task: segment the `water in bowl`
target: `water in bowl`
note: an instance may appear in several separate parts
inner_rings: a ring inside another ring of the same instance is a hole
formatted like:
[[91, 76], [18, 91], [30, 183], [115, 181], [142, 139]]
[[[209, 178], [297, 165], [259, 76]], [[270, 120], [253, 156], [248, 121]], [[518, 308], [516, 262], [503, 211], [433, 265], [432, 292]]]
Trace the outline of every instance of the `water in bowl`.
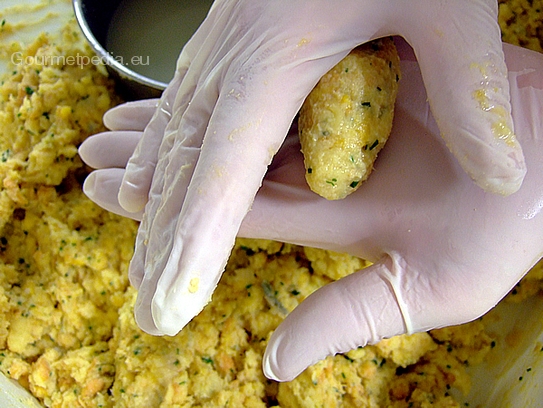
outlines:
[[163, 0], [159, 1], [143, 0], [122, 0], [114, 15], [107, 34], [106, 44], [107, 48], [117, 60], [130, 69], [149, 78], [162, 82], [167, 83], [173, 78], [177, 58], [183, 46], [190, 38], [204, 19], [212, 4], [213, 0]]

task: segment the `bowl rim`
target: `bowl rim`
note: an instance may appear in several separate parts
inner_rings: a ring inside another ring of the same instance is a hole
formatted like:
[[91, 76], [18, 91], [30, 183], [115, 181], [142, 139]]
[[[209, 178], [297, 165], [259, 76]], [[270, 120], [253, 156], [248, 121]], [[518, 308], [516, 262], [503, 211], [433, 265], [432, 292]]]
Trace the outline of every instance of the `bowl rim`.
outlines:
[[86, 20], [83, 10], [83, 0], [72, 0], [76, 20], [85, 37], [96, 54], [100, 57], [107, 67], [114, 70], [122, 79], [127, 79], [135, 82], [141, 85], [157, 90], [162, 91], [166, 88], [168, 84], [148, 77], [140, 74], [128, 68], [117, 61], [114, 56], [105, 49], [96, 38]]

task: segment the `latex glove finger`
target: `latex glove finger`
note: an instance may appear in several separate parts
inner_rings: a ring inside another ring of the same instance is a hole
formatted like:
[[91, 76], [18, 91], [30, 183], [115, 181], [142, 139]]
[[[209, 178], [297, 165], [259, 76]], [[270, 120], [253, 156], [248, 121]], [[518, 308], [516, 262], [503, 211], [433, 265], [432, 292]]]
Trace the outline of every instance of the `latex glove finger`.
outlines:
[[[82, 160], [89, 166], [96, 169], [115, 168], [125, 168], [137, 145], [143, 133], [139, 131], [118, 131], [116, 132], [104, 132], [91, 136], [84, 141], [79, 148], [78, 152]], [[115, 192], [115, 199], [117, 198], [118, 192]]]
[[[543, 192], [543, 123], [540, 112], [543, 107], [543, 55], [506, 45], [512, 90], [513, 114], [519, 131], [519, 139], [525, 150], [528, 173], [519, 192], [507, 197], [486, 193], [473, 185], [457, 163], [449, 160], [444, 144], [434, 136], [440, 132], [429, 111], [416, 64], [402, 63], [404, 78], [398, 97], [396, 123], [387, 147], [381, 152], [375, 172], [364, 187], [344, 200], [331, 202], [318, 198], [299, 182], [304, 171], [301, 161], [284, 162], [273, 170], [260, 192], [240, 231], [243, 236], [275, 239], [336, 250], [343, 250], [377, 262], [376, 266], [318, 291], [301, 304], [279, 327], [270, 340], [264, 362], [267, 377], [288, 381], [311, 364], [326, 356], [403, 332], [409, 333], [473, 320], [493, 307], [543, 255], [543, 217], [541, 213]], [[300, 173], [290, 182], [293, 173]]]
[[118, 215], [139, 221], [142, 219], [143, 211], [134, 213], [126, 211], [119, 203], [117, 199], [117, 195], [124, 175], [125, 170], [120, 168], [108, 168], [94, 171], [88, 175], [83, 184], [83, 192], [94, 202], [103, 208]]
[[119, 130], [124, 131], [143, 131], [155, 113], [159, 103], [159, 99], [147, 99], [143, 100], [127, 102], [112, 108], [105, 113], [103, 119], [104, 125], [109, 129], [113, 131]]
[[[140, 290], [135, 307], [136, 320], [141, 327], [150, 333], [161, 334], [157, 329], [151, 314], [149, 297], [154, 296], [157, 280], [173, 244], [173, 233], [192, 173], [199, 154], [205, 128], [216, 98], [211, 87], [200, 88], [200, 93], [194, 94], [196, 87], [194, 73], [189, 73], [183, 68], [183, 85], [178, 90], [176, 96], [170, 106], [172, 112], [170, 120], [164, 130], [157, 155], [159, 159], [154, 172], [144, 216], [139, 228], [134, 255], [129, 268], [129, 275], [131, 283]], [[190, 59], [191, 49], [190, 44], [183, 51], [177, 64], [185, 67]], [[128, 167], [123, 184], [132, 177], [131, 173], [138, 170], [138, 163], [131, 162], [132, 167]], [[147, 253], [153, 254], [149, 263], [147, 260]], [[152, 137], [152, 129], [147, 136]]]
[[132, 156], [143, 134], [144, 130], [157, 110], [158, 99], [150, 99], [126, 103], [115, 107], [106, 112], [103, 119], [105, 124], [111, 131], [99, 133], [88, 138], [82, 143], [78, 150], [81, 158], [88, 166], [102, 170], [93, 172], [86, 178], [83, 187], [84, 193], [93, 201], [102, 207], [116, 214], [137, 220], [141, 220], [143, 211], [127, 211], [119, 203], [118, 196], [127, 163]]
[[79, 153], [82, 159], [90, 166], [101, 170], [95, 170], [88, 175], [83, 185], [83, 191], [90, 199], [103, 208], [116, 214], [141, 221], [143, 211], [135, 212], [128, 212], [118, 203], [118, 194], [125, 171], [126, 165], [142, 135], [142, 132], [134, 131], [110, 131], [91, 136], [79, 147]]
[[[179, 56], [174, 77], [161, 96], [156, 112], [145, 128], [143, 137], [128, 164], [119, 194], [119, 202], [126, 209], [130, 211], [139, 211], [143, 209], [147, 201], [154, 172], [158, 159], [158, 154], [166, 128], [172, 117], [174, 103], [178, 110], [183, 109], [189, 102], [195, 88], [192, 80], [184, 81], [185, 77], [194, 57], [200, 50], [200, 42], [205, 38], [206, 32], [200, 29], [186, 45]], [[115, 118], [117, 123], [121, 124], [125, 120], [121, 112], [119, 118]], [[179, 97], [180, 101], [175, 100]]]
[[[526, 172], [522, 150], [515, 136], [511, 116], [509, 97], [509, 87], [502, 49], [500, 30], [497, 20], [498, 4], [494, 1], [477, 1], [459, 8], [456, 2], [436, 3], [416, 17], [421, 30], [405, 30], [405, 37], [414, 48], [420, 65], [431, 108], [447, 145], [465, 170], [484, 190], [506, 195], [518, 190]], [[446, 8], [447, 21], [442, 21], [439, 16]]]
[[[158, 150], [162, 141], [163, 132], [171, 118], [172, 105], [181, 81], [181, 76], [172, 80], [160, 99], [152, 117], [149, 121], [146, 109], [138, 126], [146, 119], [147, 123], [142, 136], [135, 150], [126, 167], [127, 171], [120, 188], [118, 199], [121, 206], [129, 212], [138, 212], [142, 211], [147, 201], [148, 194], [158, 157]], [[124, 115], [126, 111], [117, 111], [113, 110], [106, 114], [107, 119], [110, 124], [116, 126], [122, 125], [129, 114]], [[140, 110], [136, 109], [128, 112], [137, 114]]]
[[391, 335], [400, 334], [406, 331], [401, 310], [395, 297], [394, 289], [389, 280], [393, 275], [391, 259], [387, 259], [373, 265], [362, 272], [356, 273], [327, 285], [305, 300], [292, 311], [273, 334], [267, 347], [263, 359], [263, 371], [267, 378], [279, 381], [290, 381], [310, 365], [330, 355], [351, 350], [367, 343], [376, 343], [381, 339], [383, 331]]
[[[171, 117], [171, 105], [175, 97], [180, 79], [173, 81], [161, 100], [153, 99], [125, 103], [109, 110], [104, 116], [104, 124], [112, 130], [88, 138], [78, 149], [83, 160], [92, 167], [101, 169], [90, 174], [84, 182], [84, 192], [92, 200], [107, 210], [126, 217], [141, 221], [144, 206], [148, 199], [148, 193], [157, 159], [157, 152], [162, 140], [162, 134]], [[133, 286], [138, 287], [142, 277], [139, 273], [128, 274]], [[136, 250], [132, 263], [138, 263], [138, 257], [143, 257], [140, 262], [144, 261], [144, 252]], [[132, 174], [125, 178], [125, 167], [132, 169]], [[136, 240], [136, 249], [142, 244], [140, 234]], [[123, 199], [129, 202], [128, 209], [120, 203]], [[129, 160], [133, 162], [129, 168]], [[140, 223], [140, 230], [144, 228]]]

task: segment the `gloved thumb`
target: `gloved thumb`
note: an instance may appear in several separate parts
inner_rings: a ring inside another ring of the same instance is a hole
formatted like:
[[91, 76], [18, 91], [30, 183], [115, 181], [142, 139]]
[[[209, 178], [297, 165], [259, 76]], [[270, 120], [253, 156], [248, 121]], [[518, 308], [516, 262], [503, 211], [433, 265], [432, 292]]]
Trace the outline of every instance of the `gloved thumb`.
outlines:
[[365, 269], [323, 287], [308, 297], [290, 313], [272, 335], [264, 355], [263, 370], [266, 377], [279, 381], [290, 381], [308, 367], [330, 355], [348, 351], [364, 345], [377, 343], [384, 335], [391, 336], [407, 332], [411, 325], [402, 312], [401, 301], [395, 291], [394, 276], [391, 271], [392, 261], [389, 256]]

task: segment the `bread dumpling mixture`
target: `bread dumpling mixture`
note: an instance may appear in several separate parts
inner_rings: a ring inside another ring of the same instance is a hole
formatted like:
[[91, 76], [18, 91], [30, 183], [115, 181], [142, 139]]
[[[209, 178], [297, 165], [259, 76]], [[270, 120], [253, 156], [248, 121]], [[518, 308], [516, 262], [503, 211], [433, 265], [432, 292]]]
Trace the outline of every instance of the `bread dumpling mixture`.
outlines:
[[[268, 338], [287, 313], [317, 288], [366, 266], [366, 262], [348, 255], [268, 241], [239, 239], [211, 303], [176, 337], [152, 337], [139, 330], [133, 319], [134, 289], [128, 284], [127, 271], [138, 223], [106, 212], [87, 199], [80, 189], [87, 170], [77, 155], [77, 146], [89, 135], [103, 130], [101, 119], [104, 111], [120, 102], [102, 65], [17, 65], [0, 85], [0, 356], [0, 371], [23, 385], [46, 407], [331, 407], [378, 407], [461, 406], [450, 394], [451, 387], [467, 392], [471, 384], [465, 368], [480, 362], [497, 343], [485, 330], [485, 317], [465, 325], [394, 338], [327, 359], [311, 367], [293, 381], [279, 384], [266, 379], [261, 372], [261, 360]], [[26, 56], [49, 55], [92, 55], [73, 20], [57, 41], [43, 35], [22, 52]], [[543, 273], [539, 264], [509, 296], [519, 299], [541, 292]]]

